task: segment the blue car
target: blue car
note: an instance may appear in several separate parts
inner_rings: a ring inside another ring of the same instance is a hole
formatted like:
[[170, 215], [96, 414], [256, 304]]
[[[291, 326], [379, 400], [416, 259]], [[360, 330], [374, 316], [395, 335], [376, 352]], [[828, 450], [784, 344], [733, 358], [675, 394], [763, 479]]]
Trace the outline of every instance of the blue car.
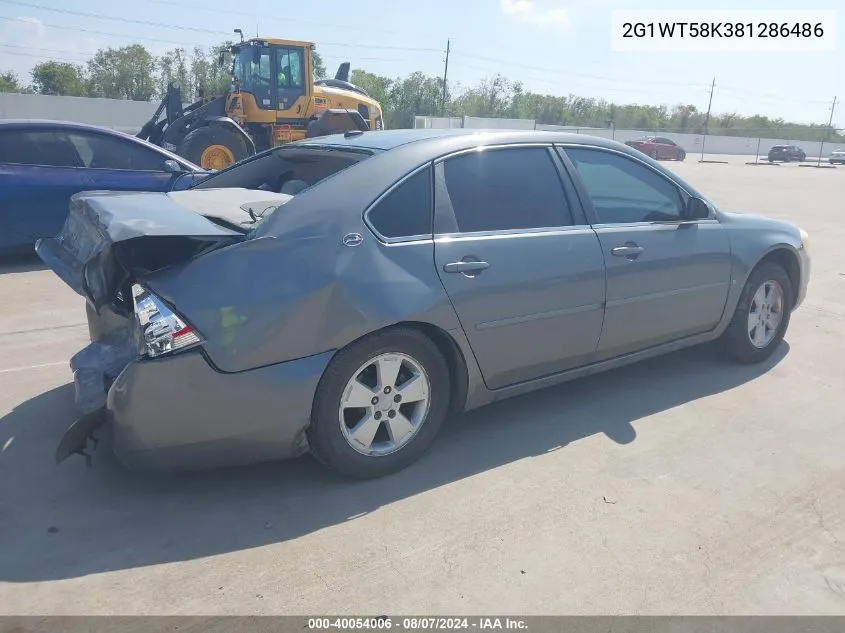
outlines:
[[127, 134], [84, 124], [54, 121], [0, 120], [0, 253], [31, 251], [37, 239], [56, 235], [61, 229], [68, 215], [70, 196], [80, 191], [95, 190], [163, 192], [186, 189], [209, 173], [179, 156]]

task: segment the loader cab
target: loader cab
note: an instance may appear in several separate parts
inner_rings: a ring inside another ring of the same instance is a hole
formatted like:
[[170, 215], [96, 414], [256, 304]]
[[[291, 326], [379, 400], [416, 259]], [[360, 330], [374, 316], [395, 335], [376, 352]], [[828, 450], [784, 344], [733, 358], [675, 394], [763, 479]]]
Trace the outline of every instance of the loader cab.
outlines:
[[310, 44], [280, 40], [250, 40], [232, 48], [233, 62], [232, 74], [235, 84], [235, 91], [254, 96], [255, 106], [258, 110], [269, 112], [276, 111], [280, 117], [294, 117], [306, 110], [310, 91], [310, 75], [311, 69]]

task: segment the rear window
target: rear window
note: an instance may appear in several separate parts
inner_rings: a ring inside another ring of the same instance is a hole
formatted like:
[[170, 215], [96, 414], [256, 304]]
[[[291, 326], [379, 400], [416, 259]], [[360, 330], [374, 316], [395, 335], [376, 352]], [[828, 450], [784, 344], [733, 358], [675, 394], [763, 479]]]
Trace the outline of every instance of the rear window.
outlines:
[[374, 152], [367, 150], [310, 145], [308, 146], [288, 146], [267, 151], [245, 160], [213, 175], [194, 185], [191, 189], [232, 188], [247, 188], [294, 195], [372, 156]]

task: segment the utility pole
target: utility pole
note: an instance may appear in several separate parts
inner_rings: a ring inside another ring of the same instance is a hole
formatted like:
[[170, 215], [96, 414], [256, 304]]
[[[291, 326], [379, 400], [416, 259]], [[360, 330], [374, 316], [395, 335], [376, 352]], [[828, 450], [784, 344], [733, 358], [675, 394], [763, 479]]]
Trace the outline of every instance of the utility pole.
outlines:
[[831, 111], [830, 117], [828, 125], [827, 130], [823, 139], [820, 146], [817, 167], [820, 166], [822, 154], [824, 143], [830, 133], [831, 130], [835, 107], [837, 102], [837, 98], [835, 95], [832, 105], [830, 109]]
[[708, 108], [705, 120], [704, 129], [704, 133], [702, 141], [701, 156], [701, 161], [705, 160], [704, 159], [704, 152], [709, 121], [712, 103], [713, 93], [715, 85], [715, 78], [714, 76], [711, 86]]
[[443, 90], [441, 112], [441, 116], [445, 116], [446, 109], [447, 93], [447, 85], [448, 69], [450, 50], [450, 40], [447, 39], [447, 45], [445, 63], [443, 81]]

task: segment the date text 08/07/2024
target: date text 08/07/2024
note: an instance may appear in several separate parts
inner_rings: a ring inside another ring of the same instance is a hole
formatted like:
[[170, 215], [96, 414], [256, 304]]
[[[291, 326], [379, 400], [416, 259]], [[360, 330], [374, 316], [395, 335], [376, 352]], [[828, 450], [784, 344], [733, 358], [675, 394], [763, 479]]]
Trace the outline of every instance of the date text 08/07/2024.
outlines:
[[462, 630], [527, 630], [526, 621], [518, 618], [504, 617], [479, 617], [475, 618], [461, 617], [410, 617], [394, 618], [385, 616], [356, 618], [352, 617], [309, 618], [306, 629], [313, 630], [424, 630], [447, 630], [451, 629]]

